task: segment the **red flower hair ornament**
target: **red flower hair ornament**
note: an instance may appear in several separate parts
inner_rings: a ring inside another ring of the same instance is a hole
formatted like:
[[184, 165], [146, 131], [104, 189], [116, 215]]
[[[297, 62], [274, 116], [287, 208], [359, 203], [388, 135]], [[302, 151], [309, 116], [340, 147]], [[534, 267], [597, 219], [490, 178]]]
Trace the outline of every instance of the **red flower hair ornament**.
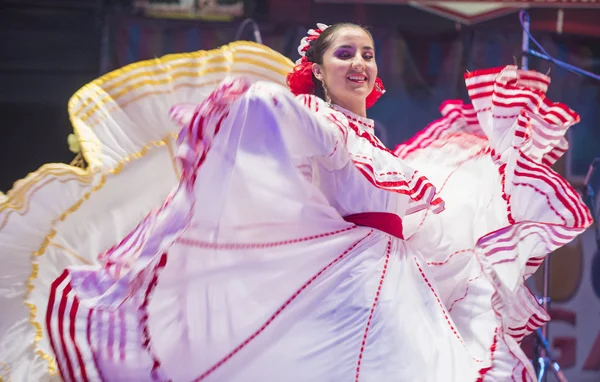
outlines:
[[[310, 29], [305, 37], [301, 41], [298, 50], [301, 57], [297, 62], [292, 71], [287, 77], [287, 84], [294, 95], [307, 94], [314, 94], [315, 90], [312, 69], [313, 62], [310, 62], [306, 56], [306, 52], [314, 41], [318, 39], [320, 35], [328, 26], [324, 24], [318, 23], [316, 29]], [[375, 79], [375, 84], [373, 89], [366, 99], [366, 108], [371, 108], [386, 91], [380, 78]]]

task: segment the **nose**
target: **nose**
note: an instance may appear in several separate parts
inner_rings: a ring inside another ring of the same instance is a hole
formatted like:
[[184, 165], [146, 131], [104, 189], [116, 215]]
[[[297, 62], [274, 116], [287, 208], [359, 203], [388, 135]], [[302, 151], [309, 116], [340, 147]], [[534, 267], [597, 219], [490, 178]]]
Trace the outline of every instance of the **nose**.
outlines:
[[362, 71], [366, 66], [365, 61], [361, 55], [356, 55], [353, 60], [352, 65], [352, 69], [356, 71]]

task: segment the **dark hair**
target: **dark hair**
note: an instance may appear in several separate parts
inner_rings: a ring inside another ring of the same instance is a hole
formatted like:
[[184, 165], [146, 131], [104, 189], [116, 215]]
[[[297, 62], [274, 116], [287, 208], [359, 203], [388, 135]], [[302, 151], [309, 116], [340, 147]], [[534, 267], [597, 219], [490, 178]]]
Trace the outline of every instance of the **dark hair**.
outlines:
[[[351, 23], [337, 23], [330, 26], [323, 31], [317, 39], [310, 43], [310, 48], [305, 52], [307, 60], [310, 62], [322, 65], [323, 63], [323, 57], [326, 50], [330, 47], [336, 31], [343, 28], [359, 28], [366, 32], [369, 37], [373, 40], [373, 38], [369, 30], [362, 26]], [[313, 94], [325, 100], [324, 90], [321, 82], [313, 74], [312, 78], [315, 88], [315, 93]]]

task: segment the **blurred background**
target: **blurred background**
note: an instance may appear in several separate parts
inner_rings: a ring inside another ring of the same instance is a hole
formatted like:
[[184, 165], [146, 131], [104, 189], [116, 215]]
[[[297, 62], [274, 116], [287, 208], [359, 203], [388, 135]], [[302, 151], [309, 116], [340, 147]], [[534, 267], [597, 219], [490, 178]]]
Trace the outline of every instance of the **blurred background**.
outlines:
[[[298, 42], [317, 21], [329, 24], [340, 21], [349, 21], [369, 26], [375, 39], [379, 70], [388, 92], [369, 112], [376, 121], [378, 134], [389, 147], [394, 147], [440, 116], [438, 106], [446, 99], [468, 100], [463, 79], [464, 71], [520, 63], [522, 32], [518, 17], [519, 7], [530, 7], [531, 30], [550, 55], [600, 75], [600, 1], [451, 1], [347, 0], [0, 0], [0, 191], [7, 192], [14, 182], [48, 162], [70, 162], [74, 156], [67, 145], [67, 137], [72, 131], [67, 112], [67, 102], [75, 91], [98, 76], [134, 62], [167, 54], [215, 48], [237, 39], [255, 40], [251, 28], [240, 31], [242, 21], [250, 16], [256, 21], [264, 44], [296, 61]], [[552, 344], [571, 381], [600, 381], [600, 286], [600, 275], [591, 271], [590, 262], [597, 258], [594, 233], [590, 230], [579, 240], [560, 250], [552, 269], [553, 320], [550, 331]], [[529, 67], [552, 75], [549, 98], [567, 104], [581, 115], [581, 122], [572, 129], [569, 136], [571, 148], [555, 169], [579, 188], [592, 160], [600, 154], [600, 82], [568, 72], [547, 62], [532, 58]], [[542, 278], [537, 274], [531, 287], [539, 291]]]

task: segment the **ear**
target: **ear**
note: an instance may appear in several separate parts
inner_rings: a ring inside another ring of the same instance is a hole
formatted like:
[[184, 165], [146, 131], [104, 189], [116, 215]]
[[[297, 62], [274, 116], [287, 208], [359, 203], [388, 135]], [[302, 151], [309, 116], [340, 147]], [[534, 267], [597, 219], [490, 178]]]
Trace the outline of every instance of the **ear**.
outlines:
[[318, 80], [322, 81], [323, 79], [322, 69], [320, 65], [315, 63], [313, 63], [312, 67], [312, 71], [314, 75]]

